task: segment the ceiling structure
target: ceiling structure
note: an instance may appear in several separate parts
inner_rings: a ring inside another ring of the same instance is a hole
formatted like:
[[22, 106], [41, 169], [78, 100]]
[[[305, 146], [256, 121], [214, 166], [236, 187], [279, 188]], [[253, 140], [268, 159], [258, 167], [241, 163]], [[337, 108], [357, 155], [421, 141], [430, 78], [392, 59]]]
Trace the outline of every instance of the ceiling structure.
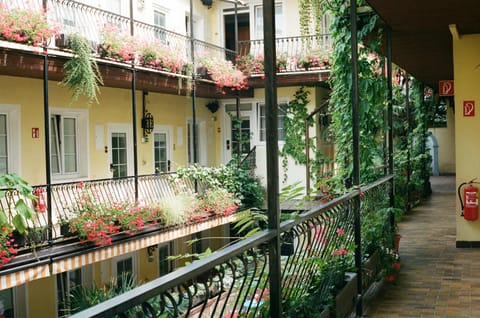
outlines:
[[416, 78], [435, 89], [438, 89], [438, 81], [453, 79], [453, 53], [452, 36], [449, 25], [455, 24], [460, 35], [480, 33], [480, 0], [367, 0], [368, 4], [376, 11], [386, 25], [390, 27], [392, 32], [392, 59], [394, 63], [404, 69]]

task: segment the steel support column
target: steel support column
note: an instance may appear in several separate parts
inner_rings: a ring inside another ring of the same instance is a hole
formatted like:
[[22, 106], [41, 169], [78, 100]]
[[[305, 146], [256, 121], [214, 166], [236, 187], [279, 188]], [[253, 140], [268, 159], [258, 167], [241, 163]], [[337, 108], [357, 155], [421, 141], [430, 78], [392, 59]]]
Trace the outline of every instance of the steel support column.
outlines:
[[[352, 177], [353, 187], [359, 189], [360, 185], [360, 158], [359, 111], [358, 77], [358, 50], [357, 27], [357, 4], [355, 0], [350, 0], [350, 14], [352, 65], [352, 86], [351, 90], [352, 104], [352, 146], [353, 166]], [[360, 206], [360, 195], [357, 195], [353, 202], [354, 221], [355, 233], [355, 265], [357, 269], [357, 275], [358, 279], [357, 283], [358, 293], [356, 305], [356, 311], [358, 316], [361, 316], [363, 311], [362, 300], [362, 274], [361, 267], [362, 263], [361, 250], [361, 239]]]
[[52, 205], [51, 182], [51, 174], [50, 141], [50, 116], [49, 112], [48, 77], [48, 54], [46, 48], [44, 48], [43, 57], [44, 57], [43, 74], [43, 92], [44, 114], [44, 128], [45, 132], [44, 136], [45, 150], [45, 162], [46, 184], [46, 193], [48, 225], [48, 239], [50, 243], [53, 237], [52, 228]]
[[268, 216], [268, 226], [270, 230], [276, 231], [274, 238], [269, 242], [270, 296], [270, 317], [281, 317], [281, 269], [280, 256], [279, 219], [280, 210], [279, 195], [279, 175], [278, 152], [278, 109], [277, 104], [276, 71], [275, 67], [276, 61], [275, 32], [275, 0], [263, 0], [264, 37], [265, 77], [266, 134], [267, 172], [267, 184], [268, 198], [267, 202]]
[[[51, 169], [50, 146], [50, 125], [49, 102], [48, 87], [49, 89], [48, 80], [48, 55], [47, 46], [44, 42], [43, 51], [44, 60], [43, 71], [43, 82], [44, 112], [45, 148], [46, 181], [46, 195], [48, 226], [47, 233], [48, 231], [48, 235], [49, 245], [52, 241], [53, 236], [52, 211], [52, 205], [51, 182]], [[47, 11], [47, 0], [42, 0], [42, 7], [45, 13]]]
[[[392, 56], [391, 29], [387, 27], [386, 32], [387, 58], [387, 79], [388, 91], [387, 102], [387, 106], [388, 136], [388, 170], [389, 174], [394, 175], [393, 138], [393, 95]], [[390, 199], [389, 206], [393, 209], [394, 205], [395, 187], [394, 178], [391, 179], [389, 199]], [[393, 232], [395, 224], [395, 217], [393, 211], [390, 214], [390, 224]]]
[[411, 162], [410, 164], [411, 156], [411, 142], [410, 137], [411, 139], [410, 132], [411, 126], [410, 101], [409, 74], [405, 72], [405, 103], [406, 113], [407, 131], [406, 135], [407, 141], [407, 159], [406, 157], [407, 165], [407, 173], [406, 177], [407, 177], [406, 183], [407, 189], [407, 196], [406, 211], [410, 211], [411, 205], [410, 206], [411, 200], [410, 185], [411, 177], [410, 179], [411, 169]]
[[[132, 60], [132, 77], [131, 90], [132, 114], [133, 128], [132, 126], [133, 134], [133, 141], [134, 169], [135, 201], [137, 201], [139, 196], [138, 173], [138, 148], [137, 125], [137, 116], [136, 93], [136, 72], [134, 63]], [[130, 33], [132, 37], [134, 36], [133, 9], [133, 0], [130, 0]]]
[[190, 34], [190, 43], [191, 45], [190, 50], [192, 65], [192, 83], [191, 87], [192, 105], [192, 127], [191, 131], [193, 142], [193, 153], [192, 151], [193, 157], [193, 163], [197, 163], [197, 143], [196, 120], [196, 74], [195, 57], [194, 53], [195, 53], [194, 43], [193, 26], [193, 0], [190, 0], [190, 9], [189, 18], [190, 26], [189, 30]]

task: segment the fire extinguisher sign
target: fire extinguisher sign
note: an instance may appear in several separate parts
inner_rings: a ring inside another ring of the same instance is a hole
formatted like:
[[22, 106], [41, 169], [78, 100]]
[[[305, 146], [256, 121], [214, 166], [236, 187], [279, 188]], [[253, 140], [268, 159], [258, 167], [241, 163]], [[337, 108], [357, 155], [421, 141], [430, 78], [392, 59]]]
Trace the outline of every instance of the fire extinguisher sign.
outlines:
[[475, 115], [475, 101], [469, 100], [471, 101], [463, 101], [463, 113], [464, 117], [474, 117]]

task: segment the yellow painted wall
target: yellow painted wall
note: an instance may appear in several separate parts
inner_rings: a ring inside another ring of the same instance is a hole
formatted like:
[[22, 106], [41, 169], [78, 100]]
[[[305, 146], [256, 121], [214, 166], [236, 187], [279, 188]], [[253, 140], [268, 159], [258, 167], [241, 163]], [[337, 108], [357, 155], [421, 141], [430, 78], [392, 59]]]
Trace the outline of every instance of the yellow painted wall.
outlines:
[[[0, 76], [0, 87], [2, 88], [0, 96], [0, 104], [12, 104], [19, 105], [21, 112], [21, 175], [31, 184], [45, 184], [45, 162], [43, 100], [43, 89], [41, 80], [6, 76]], [[103, 128], [103, 134], [104, 146], [108, 145], [108, 125], [111, 123], [132, 125], [132, 99], [130, 90], [105, 87], [100, 88], [99, 104], [94, 103], [89, 106], [85, 98], [80, 98], [78, 102], [71, 103], [70, 92], [56, 82], [49, 81], [49, 106], [57, 108], [78, 109], [87, 109], [89, 114], [89, 174], [88, 179], [108, 178], [112, 176], [109, 169], [110, 161], [109, 153], [105, 153], [104, 147], [96, 150], [95, 136], [96, 127]], [[168, 125], [172, 127], [172, 140], [174, 145], [172, 155], [172, 170], [187, 164], [187, 132], [186, 128], [187, 118], [192, 118], [192, 101], [190, 97], [155, 93], [150, 93], [147, 97], [147, 110], [151, 112], [157, 125]], [[218, 138], [217, 128], [219, 124], [212, 120], [212, 113], [205, 107], [206, 99], [197, 99], [197, 121], [204, 121], [206, 126], [207, 165], [218, 164], [220, 156], [216, 146]], [[142, 116], [142, 92], [136, 91], [137, 114], [137, 129], [139, 174], [149, 174], [154, 173], [153, 164], [153, 141], [151, 135], [148, 142], [142, 142], [143, 131], [140, 123]], [[32, 138], [31, 131], [34, 127], [39, 129], [41, 138]]]
[[[452, 108], [448, 106], [447, 113], [447, 127], [437, 128], [433, 128], [429, 129], [436, 138], [439, 146], [438, 149], [439, 173], [442, 174], [455, 174], [456, 165], [455, 158], [455, 115]], [[457, 107], [457, 111], [462, 109]]]
[[27, 297], [29, 317], [35, 318], [36, 317], [56, 317], [56, 289], [55, 276], [33, 281], [28, 284], [28, 297]]
[[[461, 183], [480, 176], [480, 140], [477, 132], [480, 126], [480, 91], [478, 88], [480, 85], [480, 70], [478, 66], [480, 65], [480, 34], [475, 35], [465, 35], [453, 40], [454, 60], [455, 97], [456, 113], [455, 119], [456, 159], [456, 178], [457, 186]], [[456, 237], [457, 241], [480, 241], [480, 221], [465, 221], [460, 215], [460, 206], [457, 198], [456, 212], [451, 211], [457, 215], [457, 233]], [[476, 113], [474, 117], [463, 117], [463, 101], [475, 101], [476, 107]]]

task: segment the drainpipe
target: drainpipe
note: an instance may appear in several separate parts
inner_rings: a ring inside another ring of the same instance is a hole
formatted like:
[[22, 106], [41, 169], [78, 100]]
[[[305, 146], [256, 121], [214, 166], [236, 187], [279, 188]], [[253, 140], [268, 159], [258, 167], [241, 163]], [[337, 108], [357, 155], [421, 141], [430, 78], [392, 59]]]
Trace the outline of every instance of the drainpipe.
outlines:
[[[351, 0], [350, 3], [351, 40], [352, 62], [352, 136], [352, 147], [353, 163], [352, 180], [354, 189], [360, 192], [360, 149], [359, 144], [360, 140], [359, 129], [359, 105], [358, 82], [358, 50], [357, 27], [357, 4], [355, 0]], [[360, 206], [360, 194], [358, 194], [353, 201], [355, 245], [355, 265], [357, 269], [357, 284], [358, 292], [356, 304], [356, 308], [357, 316], [362, 316], [363, 311], [362, 300], [362, 278], [361, 239]]]
[[[134, 60], [132, 60], [132, 73], [131, 94], [132, 104], [133, 138], [133, 145], [134, 149], [133, 153], [134, 157], [134, 175], [135, 197], [135, 201], [138, 201], [139, 194], [138, 177], [138, 151], [137, 128], [137, 117], [136, 94], [136, 72], [135, 67]], [[133, 4], [133, 0], [130, 0], [130, 33], [133, 38], [134, 35]]]
[[[237, 1], [235, 1], [234, 8], [234, 20], [235, 26], [234, 30], [235, 34], [235, 55], [238, 55], [238, 6]], [[242, 133], [242, 129], [241, 124], [240, 124], [238, 128], [238, 132], [237, 132], [239, 136], [237, 147], [238, 165], [240, 166], [241, 163], [242, 145], [243, 138]], [[240, 101], [239, 92], [237, 91], [235, 95], [236, 108], [237, 120], [241, 123], [240, 120], [240, 111], [239, 107]]]
[[[43, 71], [43, 91], [44, 113], [44, 124], [45, 134], [44, 138], [45, 147], [46, 189], [46, 195], [48, 226], [47, 232], [49, 244], [51, 244], [53, 236], [52, 227], [52, 204], [51, 181], [51, 172], [50, 149], [50, 117], [49, 112], [48, 77], [48, 57], [47, 46], [44, 42], [43, 53], [44, 60]], [[46, 12], [47, 8], [47, 0], [42, 1], [43, 10]]]
[[280, 208], [279, 197], [279, 184], [278, 143], [278, 113], [275, 64], [276, 58], [275, 35], [275, 0], [263, 0], [264, 37], [265, 77], [265, 99], [266, 121], [267, 185], [267, 191], [268, 229], [276, 234], [269, 242], [269, 262], [270, 274], [269, 278], [270, 284], [270, 317], [281, 317], [282, 312], [281, 299], [281, 275], [279, 223]]
[[[189, 15], [190, 23], [190, 40], [191, 46], [190, 50], [192, 65], [192, 87], [191, 91], [192, 99], [192, 132], [191, 130], [193, 141], [193, 164], [197, 163], [197, 143], [196, 120], [196, 74], [195, 59], [194, 55], [195, 51], [194, 44], [194, 38], [193, 31], [194, 33], [193, 24], [193, 0], [190, 0], [190, 11]], [[197, 188], [197, 185], [194, 186]]]

